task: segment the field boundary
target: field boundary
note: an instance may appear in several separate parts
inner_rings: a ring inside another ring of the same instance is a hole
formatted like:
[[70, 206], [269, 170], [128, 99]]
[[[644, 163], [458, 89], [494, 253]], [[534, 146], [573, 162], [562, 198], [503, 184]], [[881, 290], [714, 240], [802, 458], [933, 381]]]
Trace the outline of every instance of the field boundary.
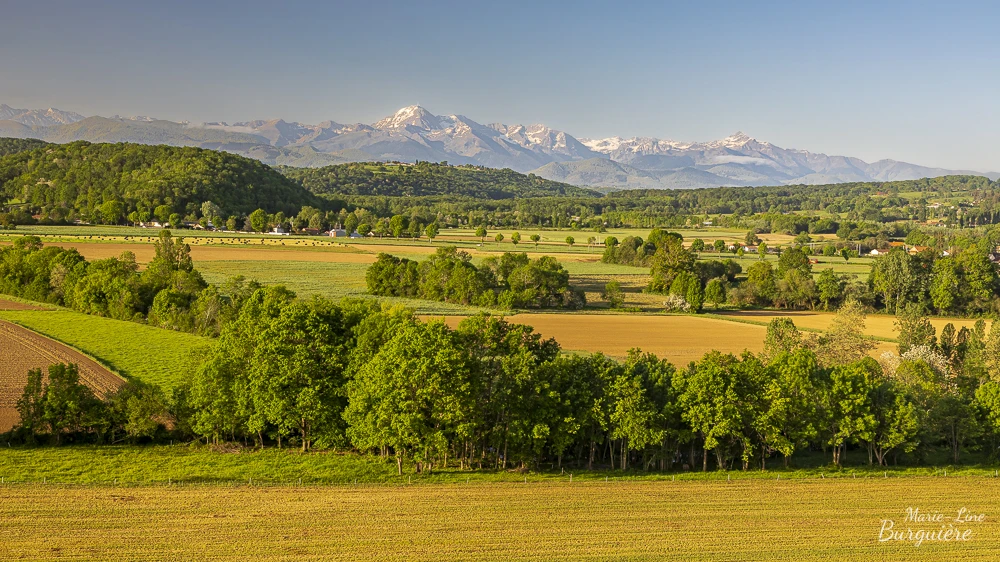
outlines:
[[[131, 381], [131, 377], [125, 376], [104, 362], [69, 343], [41, 331], [30, 328], [14, 319], [0, 317], [0, 327], [5, 323], [11, 324], [20, 328], [56, 343], [62, 346], [66, 347], [92, 361], [124, 381], [127, 382]], [[57, 310], [59, 307], [50, 307], [41, 311]]]
[[[712, 313], [701, 313], [696, 316], [710, 317], [731, 322], [762, 326], [768, 326], [769, 322], [760, 321], [736, 317], [724, 314]], [[898, 343], [898, 339], [894, 339], [881, 336], [865, 335], [866, 338], [876, 341], [891, 343]], [[796, 325], [796, 329], [802, 332], [818, 333], [819, 334], [825, 333], [824, 330]], [[750, 309], [754, 310], [770, 311], [770, 309]], [[781, 312], [775, 309], [775, 312]], [[794, 318], [791, 319], [794, 324]]]
[[[244, 479], [172, 478], [139, 481], [111, 478], [105, 480], [84, 482], [61, 480], [57, 477], [40, 476], [34, 479], [12, 479], [0, 475], [0, 488], [22, 487], [79, 489], [191, 487], [212, 488], [329, 488], [333, 489], [356, 488], [384, 489], [389, 488], [461, 486], [498, 487], [513, 487], [529, 485], [554, 487], [589, 486], [698, 484], [783, 483], [815, 483], [831, 481], [846, 482], [897, 480], [920, 481], [942, 480], [942, 487], [949, 481], [974, 480], [997, 481], [1000, 477], [996, 469], [959, 469], [953, 472], [940, 469], [930, 474], [909, 474], [886, 467], [884, 471], [874, 467], [870, 470], [843, 472], [831, 472], [801, 475], [791, 472], [767, 472], [763, 473], [734, 471], [701, 473], [697, 472], [662, 473], [645, 476], [613, 475], [603, 472], [589, 474], [585, 471], [561, 475], [531, 474], [504, 474], [510, 478], [493, 479], [494, 473], [447, 473], [431, 475], [403, 474], [390, 481], [367, 480], [362, 478], [346, 478], [341, 480], [309, 478], [272, 480], [265, 478], [248, 477]], [[465, 481], [460, 478], [463, 474], [468, 475]]]

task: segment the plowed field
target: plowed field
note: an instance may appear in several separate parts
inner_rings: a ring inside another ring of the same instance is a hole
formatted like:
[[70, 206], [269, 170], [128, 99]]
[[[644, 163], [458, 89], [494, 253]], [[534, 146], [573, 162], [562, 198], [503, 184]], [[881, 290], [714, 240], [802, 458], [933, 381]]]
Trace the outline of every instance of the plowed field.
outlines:
[[42, 336], [15, 324], [0, 320], [0, 432], [7, 431], [17, 423], [19, 418], [15, 409], [16, 402], [23, 391], [29, 369], [42, 368], [44, 372], [49, 365], [57, 363], [74, 363], [78, 365], [81, 380], [99, 395], [120, 387], [125, 382], [121, 378], [85, 355], [65, 345]]
[[45, 308], [36, 305], [8, 300], [0, 298], [0, 310], [45, 310]]

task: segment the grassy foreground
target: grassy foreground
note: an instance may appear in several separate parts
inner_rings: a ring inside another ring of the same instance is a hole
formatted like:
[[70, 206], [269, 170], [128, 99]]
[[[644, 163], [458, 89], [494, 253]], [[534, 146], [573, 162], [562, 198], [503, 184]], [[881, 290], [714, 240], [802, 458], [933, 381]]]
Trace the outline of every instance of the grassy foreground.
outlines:
[[[1000, 527], [995, 506], [1000, 498], [1000, 479], [952, 478], [945, 485], [939, 479], [794, 480], [493, 483], [476, 482], [427, 486], [151, 486], [134, 488], [0, 485], [0, 516], [4, 529], [0, 559], [50, 559], [60, 557], [111, 560], [157, 559], [244, 560], [328, 559], [333, 560], [842, 560], [994, 560], [1000, 557]], [[905, 521], [907, 507], [950, 518], [946, 524], [968, 533], [965, 541], [878, 541], [886, 520], [892, 520], [894, 530], [937, 531], [942, 524]], [[986, 517], [980, 522], [952, 522], [961, 508]]]
[[[545, 471], [497, 470], [459, 470], [453, 467], [417, 475], [409, 463], [404, 464], [404, 474], [398, 475], [394, 460], [348, 453], [320, 452], [301, 453], [296, 449], [264, 449], [228, 447], [220, 451], [198, 443], [148, 446], [120, 445], [116, 446], [0, 447], [0, 479], [1, 483], [138, 486], [171, 484], [228, 485], [252, 483], [256, 485], [278, 486], [291, 484], [318, 485], [371, 484], [383, 485], [422, 484], [435, 485], [473, 482], [488, 483], [548, 483], [639, 481], [840, 480], [855, 479], [986, 478], [1000, 482], [1000, 473], [995, 465], [876, 467], [860, 464], [837, 469], [824, 464], [828, 458], [813, 458], [798, 468], [780, 468], [780, 461], [766, 470], [700, 471], [666, 473], [661, 472], [584, 470], [567, 466], [562, 469], [546, 467]], [[863, 463], [862, 456], [853, 455], [851, 461]]]

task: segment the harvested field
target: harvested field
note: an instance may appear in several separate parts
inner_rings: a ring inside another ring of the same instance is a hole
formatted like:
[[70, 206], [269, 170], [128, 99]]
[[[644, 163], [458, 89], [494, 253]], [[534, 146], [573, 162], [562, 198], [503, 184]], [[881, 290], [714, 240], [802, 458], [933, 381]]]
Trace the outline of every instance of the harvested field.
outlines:
[[0, 298], [0, 310], [6, 311], [19, 310], [47, 310], [44, 307], [33, 304], [23, 302], [19, 302]]
[[[565, 314], [538, 313], [507, 316], [509, 322], [529, 325], [545, 337], [555, 338], [565, 351], [599, 352], [615, 357], [624, 357], [632, 347], [653, 353], [679, 366], [701, 359], [708, 352], [714, 350], [738, 355], [746, 350], [756, 353], [762, 351], [767, 326], [691, 315]], [[882, 353], [896, 348], [895, 343], [878, 342], [871, 355], [876, 358]], [[465, 317], [445, 316], [445, 321], [450, 326], [455, 327]], [[443, 318], [440, 316], [424, 316], [425, 320]]]
[[[836, 313], [831, 312], [803, 311], [768, 311], [751, 310], [747, 311], [722, 311], [718, 314], [755, 322], [768, 323], [771, 319], [781, 317], [792, 319], [796, 326], [810, 329], [823, 330], [827, 329]], [[895, 316], [880, 314], [868, 315], [865, 321], [865, 333], [872, 336], [893, 339], [899, 336], [895, 326]], [[957, 318], [931, 317], [930, 321], [939, 334], [943, 327], [949, 323], [954, 324], [957, 330], [963, 327], [973, 328], [976, 319]], [[991, 321], [987, 320], [987, 331]]]
[[[340, 247], [287, 247], [283, 248], [272, 245], [263, 246], [259, 244], [235, 245], [229, 246], [205, 246], [191, 245], [191, 256], [194, 261], [285, 261], [370, 264], [376, 260], [374, 254], [346, 250]], [[125, 250], [134, 253], [138, 263], [147, 263], [152, 260], [155, 254], [153, 245], [140, 243], [47, 242], [46, 245], [68, 248], [76, 248], [87, 260], [94, 260], [120, 256]]]
[[[434, 253], [440, 246], [373, 244], [360, 244], [353, 246], [324, 246], [296, 245], [292, 240], [288, 245], [264, 244], [252, 240], [245, 244], [217, 245], [191, 245], [191, 256], [194, 261], [282, 261], [369, 264], [374, 262], [378, 253], [383, 252], [419, 260]], [[45, 245], [66, 248], [76, 248], [88, 261], [119, 256], [126, 251], [134, 253], [138, 263], [143, 264], [152, 260], [155, 254], [153, 245], [149, 243], [72, 241], [46, 242]], [[599, 254], [549, 253], [527, 251], [529, 257], [535, 258], [545, 255], [555, 255], [560, 261], [590, 263], [598, 263], [601, 259]], [[484, 251], [467, 248], [459, 248], [477, 258], [499, 255], [494, 251]], [[512, 247], [503, 251], [515, 251]]]
[[[555, 257], [561, 261], [584, 262], [600, 262], [602, 253], [596, 250], [592, 253], [570, 252], [563, 246], [560, 251], [536, 251], [532, 244], [522, 244], [519, 248], [509, 244], [496, 245], [488, 244], [481, 249], [468, 247], [459, 247], [459, 250], [466, 252], [475, 258], [479, 258], [499, 255], [505, 252], [524, 252], [532, 259], [547, 255]], [[451, 247], [451, 245], [424, 245], [409, 243], [390, 244], [368, 243], [359, 243], [352, 246], [360, 250], [375, 253], [383, 252], [396, 255], [401, 254], [430, 255], [436, 252], [440, 247]]]
[[[0, 487], [0, 516], [5, 529], [0, 558], [52, 559], [58, 557], [110, 560], [170, 559], [227, 560], [678, 560], [691, 561], [724, 560], [846, 561], [879, 560], [994, 560], [1000, 558], [1000, 522], [994, 507], [1000, 499], [1000, 485], [995, 478], [891, 478], [646, 482], [459, 484], [404, 486], [258, 487], [237, 486], [79, 487], [19, 485]], [[879, 541], [883, 520], [892, 520], [895, 530], [939, 530], [943, 524], [906, 522], [907, 507], [949, 518], [948, 526], [970, 531], [965, 541]], [[981, 522], [953, 521], [961, 509], [986, 516]]]
[[[640, 348], [646, 352], [652, 352], [678, 365], [685, 365], [690, 361], [697, 360], [713, 349], [728, 353], [738, 354], [745, 350], [761, 352], [766, 329], [762, 326], [688, 315], [669, 316], [577, 314], [540, 314], [518, 314], [507, 317], [508, 321], [532, 326], [545, 337], [554, 337], [566, 351], [601, 352], [609, 356], [624, 357], [631, 348]], [[463, 317], [445, 317], [449, 326], [456, 326]]]
[[78, 365], [81, 381], [92, 389], [99, 395], [119, 388], [125, 381], [85, 355], [67, 346], [12, 323], [0, 320], [0, 432], [7, 431], [17, 423], [16, 402], [24, 388], [28, 371], [37, 368], [47, 369], [49, 365], [56, 363], [74, 363]]

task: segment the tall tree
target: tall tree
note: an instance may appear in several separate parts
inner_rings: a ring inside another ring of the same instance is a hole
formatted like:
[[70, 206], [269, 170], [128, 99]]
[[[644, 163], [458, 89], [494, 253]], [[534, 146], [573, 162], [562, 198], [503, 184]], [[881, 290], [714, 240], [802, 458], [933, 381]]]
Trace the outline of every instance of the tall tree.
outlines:
[[653, 257], [651, 274], [652, 278], [649, 285], [650, 290], [662, 293], [670, 289], [675, 279], [679, 274], [692, 272], [694, 268], [695, 256], [689, 251], [683, 247], [683, 242], [675, 237], [667, 237], [659, 247]]

